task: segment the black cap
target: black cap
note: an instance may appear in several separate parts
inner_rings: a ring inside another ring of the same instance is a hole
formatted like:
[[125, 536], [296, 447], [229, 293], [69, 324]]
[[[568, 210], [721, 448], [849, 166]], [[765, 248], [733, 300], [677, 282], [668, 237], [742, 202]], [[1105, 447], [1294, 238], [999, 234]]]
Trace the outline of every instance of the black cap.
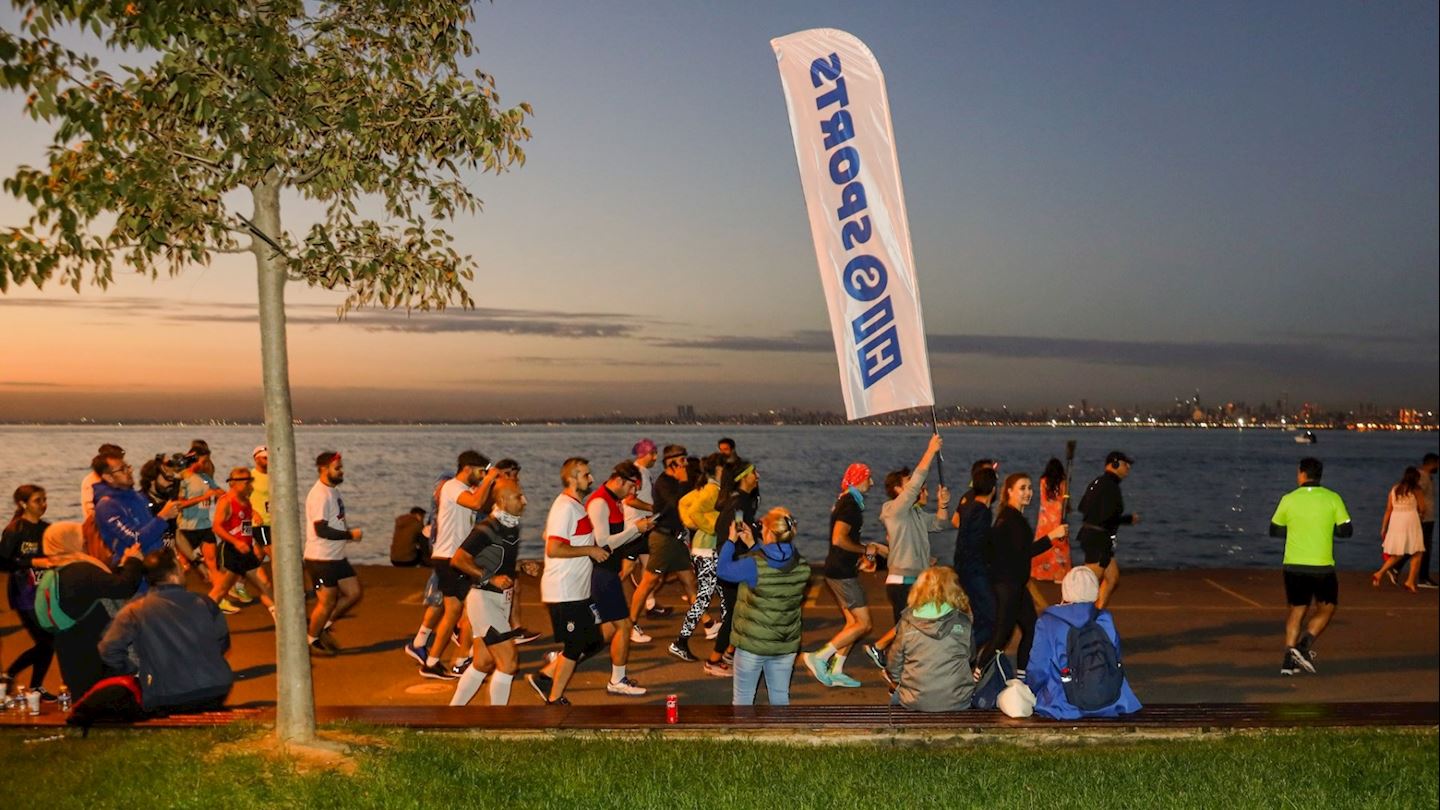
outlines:
[[1113, 466], [1122, 462], [1133, 465], [1135, 463], [1135, 459], [1122, 451], [1114, 450], [1107, 454], [1105, 462], [1105, 467]]

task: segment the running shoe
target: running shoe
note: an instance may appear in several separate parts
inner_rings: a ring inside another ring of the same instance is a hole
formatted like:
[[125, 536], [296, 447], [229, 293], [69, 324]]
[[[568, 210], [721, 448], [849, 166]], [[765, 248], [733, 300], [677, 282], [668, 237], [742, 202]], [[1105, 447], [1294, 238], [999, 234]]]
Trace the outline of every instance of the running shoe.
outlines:
[[471, 665], [473, 661], [473, 656], [467, 656], [456, 663], [450, 668], [450, 672], [457, 677], [461, 676]]
[[695, 662], [699, 659], [689, 650], [688, 643], [684, 643], [677, 641], [671, 644], [668, 648], [668, 653], [673, 656], [685, 662]]
[[335, 656], [338, 652], [323, 644], [318, 638], [314, 641], [310, 642], [309, 646], [311, 654], [317, 654], [329, 656]]
[[640, 686], [628, 677], [627, 677], [618, 682], [612, 681], [608, 683], [606, 689], [609, 694], [627, 696], [641, 696], [646, 694], [646, 689]]
[[34, 690], [38, 692], [42, 701], [48, 703], [54, 703], [58, 702], [59, 698], [42, 687]]
[[255, 601], [255, 597], [249, 594], [242, 582], [237, 582], [231, 589], [228, 595], [231, 600], [243, 605], [247, 605]]
[[543, 659], [546, 665], [551, 663], [559, 656], [559, 652], [554, 650], [544, 653]]
[[703, 670], [707, 675], [724, 678], [733, 677], [733, 669], [722, 661], [716, 662], [706, 661], [703, 666]]
[[1310, 674], [1316, 674], [1316, 669], [1312, 660], [1312, 656], [1302, 653], [1297, 647], [1291, 647], [1286, 651], [1292, 657], [1299, 668]]
[[834, 686], [852, 688], [857, 688], [862, 686], [861, 682], [842, 672], [837, 672], [833, 671], [828, 673], [830, 681], [829, 685]]
[[801, 661], [816, 679], [823, 685], [828, 687], [833, 685], [829, 668], [829, 660], [821, 661], [815, 653], [801, 653]]
[[548, 697], [549, 691], [553, 683], [552, 679], [539, 673], [526, 674], [525, 680], [537, 694], [544, 703], [548, 703]]
[[542, 634], [523, 627], [515, 627], [512, 632], [514, 633], [513, 640], [516, 645], [521, 645], [530, 643], [541, 638]]
[[411, 642], [407, 642], [404, 647], [404, 652], [413, 659], [421, 666], [424, 666], [428, 656], [428, 644], [417, 647]]
[[887, 664], [886, 651], [873, 644], [867, 643], [863, 645], [863, 649], [866, 654], [878, 668], [884, 670]]
[[1417, 588], [1422, 589], [1435, 589], [1440, 588], [1440, 584], [1433, 580], [1429, 579], [1419, 580], [1417, 584]]
[[644, 644], [653, 641], [653, 637], [644, 632], [642, 628], [637, 624], [632, 626], [631, 633], [631, 639], [632, 643]]
[[719, 635], [721, 628], [721, 623], [710, 619], [706, 616], [706, 622], [704, 626], [704, 635], [707, 640], [713, 640]]
[[1292, 676], [1299, 672], [1299, 667], [1293, 649], [1287, 648], [1283, 658], [1280, 674], [1284, 676]]
[[321, 631], [318, 641], [332, 654], [339, 654], [341, 647], [328, 627]]
[[419, 674], [424, 678], [440, 680], [454, 680], [459, 677], [452, 673], [442, 664], [438, 662], [433, 665], [425, 665], [418, 668]]
[[217, 606], [222, 613], [234, 615], [233, 614], [240, 612], [240, 607], [232, 603], [228, 598], [222, 597]]
[[563, 706], [570, 706], [571, 704], [569, 700], [566, 697], [562, 696], [553, 701], [547, 700], [545, 701], [546, 705]]
[[727, 648], [726, 652], [723, 654], [722, 659], [726, 666], [733, 668], [734, 658], [734, 649], [733, 648]]
[[673, 613], [673, 608], [666, 606], [660, 606], [656, 606], [647, 608], [646, 615], [651, 618], [661, 618], [669, 616]]

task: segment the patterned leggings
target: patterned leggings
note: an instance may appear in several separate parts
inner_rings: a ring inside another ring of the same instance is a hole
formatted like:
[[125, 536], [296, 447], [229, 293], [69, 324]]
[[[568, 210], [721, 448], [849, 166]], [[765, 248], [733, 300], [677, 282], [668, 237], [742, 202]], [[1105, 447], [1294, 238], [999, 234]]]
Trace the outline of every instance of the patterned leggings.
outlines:
[[[692, 564], [697, 574], [697, 595], [686, 614], [679, 636], [681, 641], [687, 641], [691, 636], [696, 626], [709, 607], [717, 588], [718, 580], [717, 576], [718, 558], [714, 556], [692, 558]], [[725, 603], [722, 599], [722, 621]]]

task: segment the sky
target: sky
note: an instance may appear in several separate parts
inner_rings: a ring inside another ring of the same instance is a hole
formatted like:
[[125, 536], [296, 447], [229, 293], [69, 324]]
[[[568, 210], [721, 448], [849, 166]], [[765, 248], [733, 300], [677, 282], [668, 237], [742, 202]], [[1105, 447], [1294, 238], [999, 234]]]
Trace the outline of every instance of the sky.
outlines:
[[[1200, 390], [1203, 399], [1435, 408], [1440, 397], [1440, 67], [1436, 3], [660, 3], [497, 2], [477, 5], [473, 67], [494, 75], [504, 104], [533, 104], [527, 165], [504, 175], [465, 175], [485, 211], [452, 224], [459, 250], [476, 258], [475, 310], [412, 315], [366, 311], [336, 320], [342, 293], [289, 286], [290, 359], [297, 417], [312, 419], [448, 419], [670, 413], [681, 403], [709, 413], [801, 407], [842, 411], [840, 385], [771, 38], [812, 27], [843, 28], [866, 42], [885, 70], [938, 404], [980, 406], [1159, 405]], [[122, 275], [110, 289], [27, 288], [0, 295], [0, 419], [246, 419], [260, 416], [260, 365], [253, 258], [224, 255], [171, 279]], [[0, 176], [42, 161], [50, 130], [20, 116], [21, 98], [0, 95]], [[287, 227], [302, 232], [317, 212], [286, 199]], [[27, 207], [0, 196], [0, 228], [25, 222]], [[5, 6], [0, 25], [16, 30], [15, 10]]]

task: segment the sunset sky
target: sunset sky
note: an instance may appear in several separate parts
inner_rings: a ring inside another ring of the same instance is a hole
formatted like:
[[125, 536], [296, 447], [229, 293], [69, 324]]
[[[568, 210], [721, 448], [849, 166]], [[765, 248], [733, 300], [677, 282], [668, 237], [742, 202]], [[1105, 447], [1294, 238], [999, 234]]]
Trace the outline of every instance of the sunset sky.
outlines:
[[[815, 26], [846, 29], [870, 45], [886, 74], [939, 402], [995, 406], [1163, 403], [1200, 389], [1205, 398], [1435, 407], [1440, 396], [1440, 123], [1436, 3], [1207, 3], [1203, 4], [533, 3], [502, 0], [477, 6], [475, 66], [495, 75], [503, 102], [534, 104], [528, 165], [506, 175], [471, 177], [486, 211], [452, 226], [460, 250], [476, 257], [475, 310], [413, 315], [365, 311], [337, 323], [338, 293], [289, 288], [292, 379], [301, 418], [446, 418], [672, 412], [678, 402], [709, 412], [802, 406], [841, 410], [837, 372], [770, 38]], [[255, 418], [261, 409], [253, 259], [222, 255], [210, 266], [156, 281], [126, 275], [109, 290], [23, 289], [0, 296], [0, 419]], [[42, 160], [49, 131], [20, 116], [22, 98], [0, 95], [0, 176]], [[0, 197], [0, 227], [23, 223], [26, 206]], [[285, 216], [292, 232], [303, 230], [315, 213], [290, 199]], [[17, 27], [7, 3], [0, 26]]]

